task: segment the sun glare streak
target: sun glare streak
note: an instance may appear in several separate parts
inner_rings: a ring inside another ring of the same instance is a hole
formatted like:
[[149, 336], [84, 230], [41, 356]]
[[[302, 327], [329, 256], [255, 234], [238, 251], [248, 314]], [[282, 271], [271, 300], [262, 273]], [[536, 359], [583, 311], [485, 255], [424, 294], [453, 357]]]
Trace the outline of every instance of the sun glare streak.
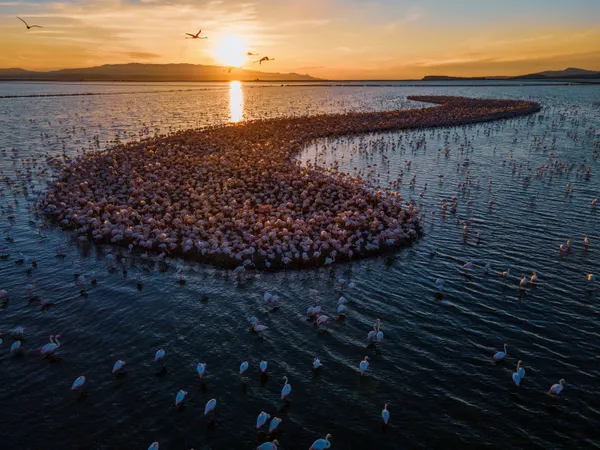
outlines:
[[230, 67], [240, 67], [246, 62], [248, 49], [245, 39], [239, 35], [233, 34], [227, 34], [217, 38], [214, 46], [212, 50], [212, 55], [219, 64]]
[[235, 123], [240, 122], [243, 118], [244, 101], [243, 97], [243, 93], [240, 81], [230, 81], [230, 122]]

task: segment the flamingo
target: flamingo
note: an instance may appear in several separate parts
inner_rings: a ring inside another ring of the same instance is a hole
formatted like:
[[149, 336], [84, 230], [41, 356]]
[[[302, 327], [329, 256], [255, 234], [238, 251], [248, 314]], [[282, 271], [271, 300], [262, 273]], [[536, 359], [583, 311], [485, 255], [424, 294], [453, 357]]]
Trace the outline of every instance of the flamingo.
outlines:
[[359, 365], [359, 369], [361, 376], [367, 371], [369, 366], [369, 361], [368, 363], [369, 357], [367, 356], [365, 356], [364, 360], [361, 361]]
[[484, 268], [484, 269], [487, 274], [491, 273], [491, 263], [489, 262], [487, 262]]
[[181, 390], [176, 394], [175, 405], [176, 407], [180, 407], [183, 406], [184, 401], [187, 394], [187, 391]]
[[206, 363], [198, 363], [196, 369], [197, 372], [200, 378], [202, 378], [206, 373]]
[[322, 367], [322, 365], [318, 357], [316, 357], [313, 362], [313, 369], [316, 370]]
[[276, 439], [271, 442], [264, 442], [264, 443], [257, 447], [257, 450], [277, 450], [279, 443]]
[[347, 303], [347, 299], [343, 296], [339, 298], [337, 302], [337, 305], [342, 305]]
[[342, 304], [340, 304], [337, 309], [337, 312], [339, 316], [344, 315], [346, 307]]
[[269, 425], [269, 433], [273, 433], [275, 431], [282, 421], [282, 419], [277, 417], [274, 417], [271, 421]]
[[84, 376], [79, 376], [73, 383], [71, 388], [73, 391], [80, 390], [84, 385], [86, 381], [86, 377]]
[[14, 341], [10, 348], [10, 353], [12, 354], [16, 354], [20, 352], [21, 350], [21, 346], [22, 344], [20, 340]]
[[381, 414], [382, 416], [383, 422], [384, 420], [385, 425], [387, 425], [389, 420], [390, 414], [388, 410], [387, 409], [387, 404], [385, 404]]
[[495, 361], [500, 361], [504, 359], [507, 354], [507, 344], [504, 344], [504, 351], [497, 352], [497, 353], [493, 355], [492, 359]]
[[248, 369], [249, 365], [250, 364], [246, 361], [244, 361], [240, 366], [239, 373], [241, 377]]
[[524, 274], [522, 274], [522, 279], [520, 281], [520, 285], [521, 287], [525, 287], [528, 283], [528, 281]]
[[214, 411], [217, 402], [216, 399], [212, 399], [208, 401], [205, 407], [204, 414], [205, 416], [211, 412]]
[[526, 374], [526, 370], [522, 366], [522, 362], [523, 361], [519, 360], [517, 366], [517, 371], [521, 378], [522, 379], [524, 379]]
[[585, 233], [584, 236], [584, 246], [586, 249], [589, 245], [589, 240], [587, 235]]
[[317, 325], [323, 329], [326, 329], [327, 327], [327, 323], [329, 319], [329, 317], [325, 315], [319, 315], [317, 319]]
[[509, 277], [510, 275], [510, 269], [507, 269], [507, 271], [501, 272], [500, 275], [502, 277]]
[[164, 364], [165, 350], [163, 349], [159, 349], [155, 354], [155, 362], [160, 362], [161, 366]]
[[537, 275], [534, 271], [531, 276], [529, 281], [531, 282], [529, 283], [535, 283], [538, 279]]
[[261, 411], [257, 418], [256, 424], [256, 428], [257, 430], [261, 428], [267, 421], [271, 416], [263, 411]]
[[[60, 343], [57, 339], [61, 336], [60, 335], [56, 335], [56, 336], [51, 335], [49, 339], [50, 339], [50, 343], [45, 344], [42, 348], [41, 351], [42, 356], [46, 357], [49, 356], [53, 356], [56, 350], [60, 347]], [[54, 342], [53, 340], [54, 337]]]
[[521, 361], [519, 361], [516, 367], [515, 371], [512, 375], [512, 379], [516, 386], [520, 386], [520, 384], [522, 380], [521, 374], [519, 373], [520, 365]]
[[248, 319], [252, 327], [254, 327], [255, 324], [256, 326], [259, 322], [258, 318], [254, 317], [256, 316], [252, 316]]
[[548, 392], [550, 394], [558, 395], [559, 394], [563, 391], [564, 386], [566, 383], [564, 379], [560, 379], [558, 384], [553, 384], [550, 388]]
[[593, 274], [586, 274], [586, 277], [587, 281], [595, 281], [597, 278], [597, 276]]
[[258, 62], [260, 66], [261, 64], [262, 66], [262, 62], [273, 61], [274, 59], [275, 58], [270, 58], [266, 56], [257, 61], [254, 61], [254, 63]]
[[159, 450], [159, 443], [157, 442], [153, 442], [148, 448], [148, 450]]
[[119, 360], [114, 363], [112, 371], [113, 374], [119, 374], [124, 372], [125, 361], [121, 360]]
[[186, 33], [185, 34], [190, 37], [185, 39], [207, 39], [207, 37], [202, 37], [198, 36], [200, 35], [202, 30], [199, 30], [196, 34]]
[[291, 385], [288, 383], [288, 379], [287, 376], [282, 377], [285, 381], [284, 385], [281, 391], [281, 398], [282, 400], [288, 396], [291, 393], [292, 389]]
[[262, 332], [266, 330], [268, 327], [264, 325], [259, 324], [255, 324], [253, 327], [254, 332], [259, 333], [257, 334], [262, 335]]
[[26, 21], [21, 18], [17, 16], [17, 20], [18, 19], [24, 23], [28, 31], [29, 30], [33, 28], [43, 28], [42, 26], [36, 25], [29, 25]]
[[259, 366], [260, 370], [263, 374], [266, 373], [268, 365], [267, 361], [263, 361], [265, 360], [261, 361]]
[[13, 338], [22, 338], [24, 334], [24, 328], [21, 326], [17, 326], [19, 327], [16, 327], [11, 330], [11, 334]]
[[348, 284], [348, 288], [353, 289], [355, 288], [355, 283], [353, 282], [351, 282]]
[[312, 445], [309, 450], [322, 450], [327, 449], [331, 447], [331, 444], [329, 440], [332, 437], [331, 434], [327, 434], [325, 438], [316, 440]]
[[384, 334], [382, 331], [378, 331], [375, 337], [375, 338], [377, 342], [381, 342], [383, 340]]

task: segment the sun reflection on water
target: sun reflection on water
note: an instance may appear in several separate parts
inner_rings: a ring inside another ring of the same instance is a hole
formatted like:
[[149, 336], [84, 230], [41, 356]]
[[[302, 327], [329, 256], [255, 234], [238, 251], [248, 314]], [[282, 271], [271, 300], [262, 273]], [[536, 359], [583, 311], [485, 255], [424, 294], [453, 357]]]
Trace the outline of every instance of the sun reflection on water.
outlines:
[[230, 81], [230, 122], [234, 123], [239, 122], [243, 119], [243, 114], [244, 104], [243, 93], [240, 81]]

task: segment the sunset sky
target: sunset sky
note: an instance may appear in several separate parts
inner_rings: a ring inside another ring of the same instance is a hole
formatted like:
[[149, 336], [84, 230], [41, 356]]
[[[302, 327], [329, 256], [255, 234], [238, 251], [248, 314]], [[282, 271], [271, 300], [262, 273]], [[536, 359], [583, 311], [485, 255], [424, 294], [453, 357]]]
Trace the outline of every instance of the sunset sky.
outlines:
[[[46, 70], [130, 62], [215, 64], [259, 69], [252, 61], [257, 57], [244, 57], [248, 51], [275, 58], [260, 70], [307, 73], [317, 77], [345, 79], [395, 79], [418, 78], [430, 74], [466, 76], [495, 75], [512, 75], [570, 67], [600, 70], [600, 0], [217, 0], [211, 1], [189, 0], [30, 0], [0, 1], [0, 68], [16, 67], [33, 70]], [[207, 40], [185, 40], [184, 32], [196, 33], [200, 27]], [[45, 27], [28, 31], [15, 16]]]

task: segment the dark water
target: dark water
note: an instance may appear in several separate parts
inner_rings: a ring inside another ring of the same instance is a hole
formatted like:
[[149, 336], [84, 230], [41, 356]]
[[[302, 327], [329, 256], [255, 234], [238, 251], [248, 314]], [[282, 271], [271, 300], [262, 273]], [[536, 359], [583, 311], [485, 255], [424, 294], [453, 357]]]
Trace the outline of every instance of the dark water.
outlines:
[[[216, 84], [203, 91], [0, 100], [1, 228], [10, 259], [0, 261], [0, 288], [8, 291], [9, 304], [0, 313], [4, 342], [0, 347], [0, 448], [61, 449], [144, 449], [158, 440], [162, 449], [253, 449], [259, 444], [254, 427], [260, 410], [283, 419], [279, 441], [283, 449], [308, 449], [314, 440], [332, 434], [332, 448], [597, 448], [600, 422], [599, 283], [586, 282], [585, 273], [600, 274], [600, 208], [593, 210], [590, 202], [600, 194], [598, 162], [592, 159], [600, 134], [600, 92], [592, 87], [411, 88], [401, 87], [241, 87]], [[271, 273], [247, 272], [238, 280], [225, 270], [173, 260], [159, 267], [153, 259], [117, 249], [118, 261], [111, 264], [103, 255], [115, 249], [80, 243], [27, 210], [45, 184], [43, 155], [107, 146], [117, 133], [121, 139], [175, 129], [278, 115], [418, 106], [405, 100], [407, 95], [428, 93], [535, 99], [545, 107], [535, 116], [465, 128], [394, 133], [321, 142], [307, 149], [303, 158], [368, 174], [383, 187], [405, 170], [400, 192], [422, 204], [425, 233], [414, 246], [395, 255], [336, 266], [334, 275], [327, 269]], [[304, 319], [311, 289], [318, 289], [324, 312], [334, 316], [336, 301], [342, 293], [349, 299], [346, 321], [333, 323], [325, 334]], [[366, 336], [378, 315], [385, 335], [379, 355], [366, 348]], [[51, 333], [63, 336], [55, 364], [42, 359], [38, 352]], [[24, 326], [23, 356], [10, 357], [10, 328]], [[557, 159], [573, 165], [571, 169], [537, 177], [536, 168]], [[87, 278], [88, 298], [81, 297], [71, 269], [76, 261]], [[269, 328], [262, 340], [250, 332], [247, 317], [257, 315]], [[36, 85], [1, 84], [0, 95], [36, 92]], [[79, 374], [87, 377], [87, 397], [80, 401], [69, 388]], [[528, 370], [524, 384], [517, 390], [510, 377], [519, 358]], [[263, 307], [262, 296], [267, 291], [280, 296], [280, 310], [270, 313]], [[33, 295], [57, 302], [50, 310], [29, 301], [24, 287], [34, 283]], [[206, 401], [217, 398], [215, 427], [202, 415]], [[153, 354], [164, 347], [167, 373], [158, 377]], [[545, 392], [562, 377], [568, 382], [560, 398], [550, 398]], [[457, 212], [441, 219], [441, 203], [457, 196]], [[117, 379], [110, 372], [116, 359], [126, 360], [127, 376]], [[507, 362], [493, 366], [489, 357], [508, 343]], [[19, 251], [39, 265], [29, 273], [16, 263]], [[279, 399], [285, 374], [293, 388], [288, 406]], [[520, 273], [540, 277], [535, 287], [519, 288]], [[174, 408], [175, 394], [182, 388], [189, 392], [184, 410]], [[261, 384], [257, 366], [262, 359], [269, 361], [269, 380]], [[245, 390], [237, 370], [244, 359], [251, 363]], [[24, 195], [21, 185], [27, 167], [33, 168], [33, 184]], [[357, 366], [366, 354], [371, 357], [368, 376], [360, 378]], [[194, 367], [199, 362], [209, 363], [205, 384], [200, 383]], [[386, 402], [391, 414], [390, 427], [382, 429], [380, 413]], [[325, 366], [317, 377], [310, 371], [315, 355]], [[67, 257], [55, 258], [55, 240], [61, 239]], [[355, 290], [339, 289], [338, 277], [355, 282]], [[572, 251], [559, 255], [559, 244], [572, 237]], [[175, 270], [184, 264], [186, 285], [177, 284]], [[436, 296], [435, 278], [445, 279], [444, 297]], [[458, 221], [473, 218], [467, 236]], [[460, 269], [468, 260], [477, 266], [467, 275]], [[472, 185], [458, 189], [469, 169]], [[136, 288], [136, 273], [143, 274], [143, 291]], [[78, 92], [95, 92], [95, 86], [75, 86]], [[582, 176], [581, 167], [592, 167], [589, 182]], [[516, 276], [506, 279], [498, 275], [509, 267]], [[484, 275], [483, 266], [490, 261], [494, 273]], [[583, 248], [583, 234], [589, 235], [590, 248]], [[416, 173], [414, 189], [408, 184]]]

